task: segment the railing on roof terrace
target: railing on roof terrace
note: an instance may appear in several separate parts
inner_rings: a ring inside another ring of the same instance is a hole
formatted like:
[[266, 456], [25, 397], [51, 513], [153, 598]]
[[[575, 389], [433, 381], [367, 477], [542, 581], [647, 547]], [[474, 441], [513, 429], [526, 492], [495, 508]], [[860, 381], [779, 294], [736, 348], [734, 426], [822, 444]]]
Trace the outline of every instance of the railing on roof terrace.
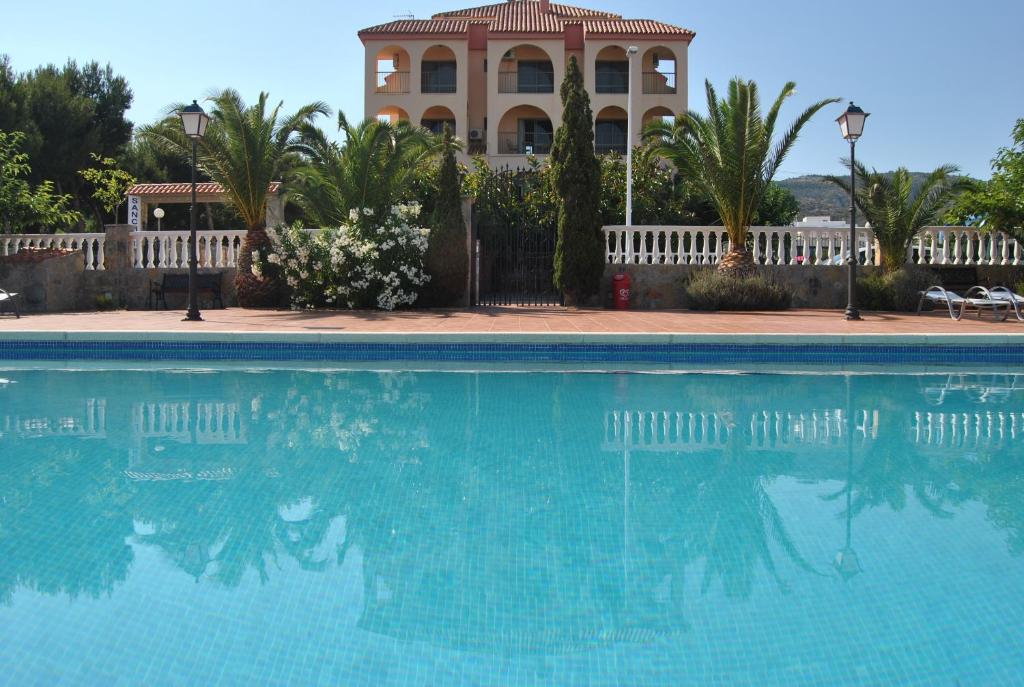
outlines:
[[654, 71], [643, 73], [643, 94], [676, 94], [676, 76], [674, 72], [665, 72]]
[[[708, 265], [717, 263], [729, 249], [728, 237], [723, 227], [671, 226], [635, 226], [605, 226], [607, 262], [614, 264]], [[969, 266], [1024, 265], [1024, 248], [1010, 237], [1000, 232], [985, 233], [973, 228], [957, 227], [934, 227], [923, 230], [909, 247], [906, 260], [909, 264]], [[849, 230], [844, 228], [810, 227], [751, 227], [749, 244], [755, 263], [763, 265], [842, 265], [849, 252]], [[867, 228], [859, 228], [857, 250], [860, 264], [877, 264], [878, 255], [873, 232]]]

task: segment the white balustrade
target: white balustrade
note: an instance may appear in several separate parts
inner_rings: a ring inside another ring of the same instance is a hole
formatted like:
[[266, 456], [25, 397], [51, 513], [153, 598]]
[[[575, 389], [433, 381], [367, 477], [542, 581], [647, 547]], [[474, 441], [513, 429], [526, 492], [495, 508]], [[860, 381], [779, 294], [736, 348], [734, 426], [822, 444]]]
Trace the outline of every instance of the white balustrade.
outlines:
[[[614, 264], [708, 265], [717, 263], [728, 250], [728, 238], [722, 227], [672, 226], [606, 226], [605, 231], [607, 262]], [[965, 266], [1024, 265], [1024, 246], [1002, 232], [985, 232], [971, 227], [929, 227], [921, 232], [908, 247], [906, 263], [922, 265], [960, 265]], [[849, 252], [849, 233], [848, 229], [804, 227], [751, 227], [749, 231], [749, 243], [754, 261], [761, 265], [843, 265]], [[874, 233], [868, 228], [859, 228], [857, 252], [860, 264], [869, 265], [879, 262]]]
[[907, 261], [912, 264], [927, 265], [987, 266], [1000, 265], [1024, 265], [1024, 247], [1011, 237], [1001, 232], [985, 232], [973, 227], [931, 227], [922, 231], [912, 242], [908, 252]]
[[[719, 262], [729, 249], [728, 235], [722, 227], [672, 226], [609, 226], [604, 228], [606, 244], [606, 259], [611, 264], [624, 264], [710, 265]], [[793, 227], [752, 227], [749, 231], [749, 243], [754, 261], [762, 265], [839, 265], [844, 263], [848, 249], [849, 231], [844, 229]], [[862, 264], [873, 264], [875, 260], [874, 237], [870, 229], [858, 229], [858, 253]]]
[[[133, 242], [132, 251], [134, 268], [183, 269], [188, 267], [189, 231], [138, 231], [131, 234]], [[220, 268], [235, 267], [246, 232], [242, 230], [208, 231], [196, 231], [197, 245], [197, 259], [199, 268]]]
[[72, 234], [0, 234], [0, 256], [13, 255], [23, 250], [56, 249], [77, 251], [82, 250], [86, 270], [105, 270], [105, 249], [106, 235], [102, 233], [74, 233]]

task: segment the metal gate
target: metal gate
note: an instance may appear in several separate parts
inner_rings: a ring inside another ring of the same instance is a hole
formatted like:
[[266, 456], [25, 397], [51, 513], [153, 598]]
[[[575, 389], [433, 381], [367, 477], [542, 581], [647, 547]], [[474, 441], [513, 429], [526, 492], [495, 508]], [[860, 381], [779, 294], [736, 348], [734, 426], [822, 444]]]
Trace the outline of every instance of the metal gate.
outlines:
[[476, 272], [475, 280], [478, 285], [477, 304], [481, 306], [550, 306], [563, 305], [562, 297], [553, 282], [556, 230], [539, 226], [526, 226], [518, 223], [492, 220], [482, 221], [474, 211], [473, 222], [476, 250], [474, 264]]

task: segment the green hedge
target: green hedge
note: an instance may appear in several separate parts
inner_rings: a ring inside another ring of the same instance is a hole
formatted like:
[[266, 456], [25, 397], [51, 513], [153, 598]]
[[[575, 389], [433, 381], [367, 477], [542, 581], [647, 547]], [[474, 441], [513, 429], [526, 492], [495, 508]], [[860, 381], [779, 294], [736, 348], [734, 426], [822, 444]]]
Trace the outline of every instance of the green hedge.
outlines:
[[692, 273], [684, 289], [690, 309], [705, 311], [737, 311], [782, 310], [789, 309], [791, 302], [790, 293], [782, 286], [769, 277], [761, 275], [739, 278], [720, 273], [714, 269], [705, 269]]
[[916, 311], [920, 298], [920, 292], [932, 286], [941, 285], [941, 278], [932, 271], [918, 267], [909, 266], [902, 269], [886, 273], [877, 273], [858, 279], [858, 304], [862, 310], [908, 312]]

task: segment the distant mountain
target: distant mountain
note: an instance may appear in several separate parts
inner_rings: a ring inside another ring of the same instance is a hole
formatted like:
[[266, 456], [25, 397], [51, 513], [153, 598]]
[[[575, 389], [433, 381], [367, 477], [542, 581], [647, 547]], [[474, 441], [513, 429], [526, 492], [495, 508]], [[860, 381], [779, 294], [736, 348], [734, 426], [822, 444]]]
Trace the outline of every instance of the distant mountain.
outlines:
[[[791, 191], [797, 199], [800, 205], [798, 219], [808, 216], [829, 216], [834, 220], [846, 220], [849, 216], [849, 196], [837, 186], [824, 180], [822, 175], [805, 175], [777, 181], [778, 184]], [[928, 174], [920, 172], [912, 172], [916, 189], [918, 185]]]

